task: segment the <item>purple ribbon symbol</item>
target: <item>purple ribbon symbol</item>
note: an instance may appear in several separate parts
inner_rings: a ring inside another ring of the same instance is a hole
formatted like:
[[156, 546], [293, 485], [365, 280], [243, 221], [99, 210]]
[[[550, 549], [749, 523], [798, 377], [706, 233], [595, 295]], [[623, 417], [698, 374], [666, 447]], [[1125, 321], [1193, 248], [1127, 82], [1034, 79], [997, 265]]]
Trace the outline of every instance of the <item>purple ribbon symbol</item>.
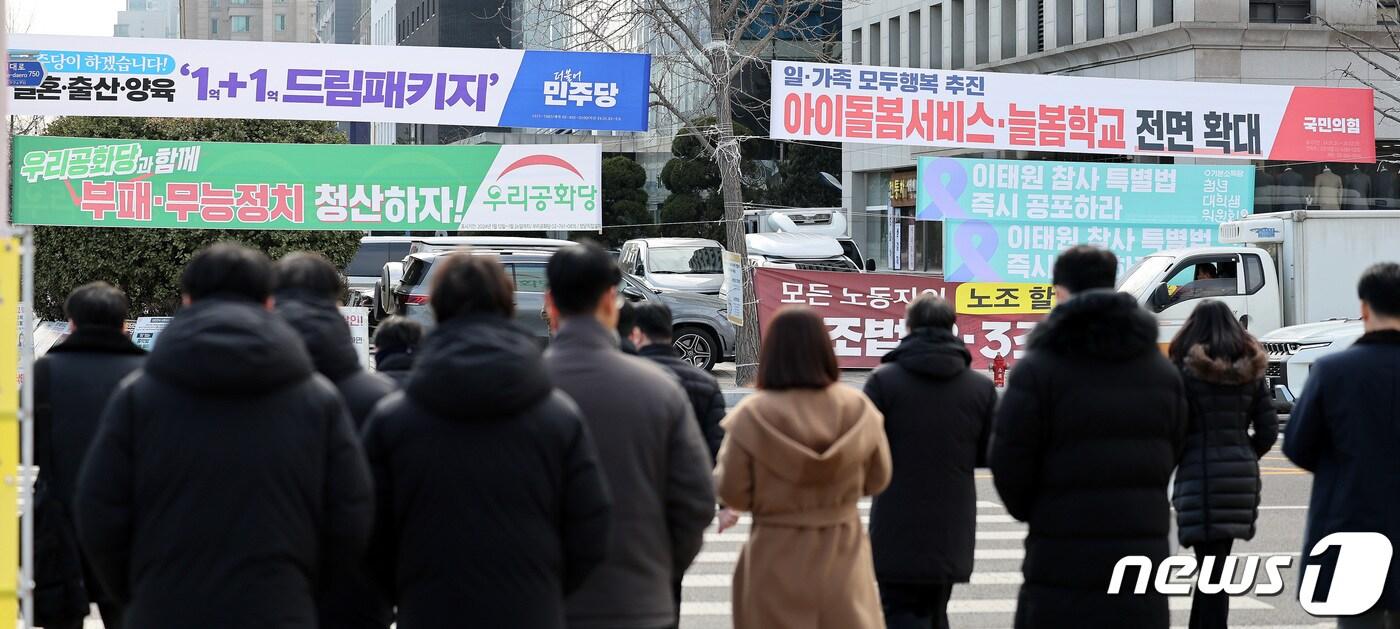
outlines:
[[978, 220], [974, 221], [952, 223], [951, 245], [961, 259], [961, 265], [945, 277], [948, 282], [964, 282], [973, 281], [996, 282], [1002, 279], [1000, 275], [990, 263], [991, 258], [997, 253], [999, 242], [999, 236], [994, 226], [985, 221]]
[[920, 184], [921, 190], [926, 192], [931, 200], [929, 204], [919, 209], [915, 217], [919, 220], [940, 220], [948, 218], [966, 218], [967, 214], [960, 205], [958, 200], [966, 188], [967, 180], [966, 169], [951, 158], [934, 158], [923, 160], [925, 165], [921, 170]]

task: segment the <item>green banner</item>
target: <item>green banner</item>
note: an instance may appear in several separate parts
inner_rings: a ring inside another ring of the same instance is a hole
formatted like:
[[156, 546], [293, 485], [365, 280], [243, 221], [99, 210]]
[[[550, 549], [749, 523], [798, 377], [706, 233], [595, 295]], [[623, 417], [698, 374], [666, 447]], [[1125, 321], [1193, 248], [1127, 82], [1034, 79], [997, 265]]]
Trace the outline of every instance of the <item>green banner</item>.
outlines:
[[14, 138], [13, 181], [13, 216], [16, 224], [153, 228], [397, 231], [460, 230], [598, 230], [601, 226], [601, 148], [597, 145], [410, 146], [265, 144], [155, 141], [23, 136]]

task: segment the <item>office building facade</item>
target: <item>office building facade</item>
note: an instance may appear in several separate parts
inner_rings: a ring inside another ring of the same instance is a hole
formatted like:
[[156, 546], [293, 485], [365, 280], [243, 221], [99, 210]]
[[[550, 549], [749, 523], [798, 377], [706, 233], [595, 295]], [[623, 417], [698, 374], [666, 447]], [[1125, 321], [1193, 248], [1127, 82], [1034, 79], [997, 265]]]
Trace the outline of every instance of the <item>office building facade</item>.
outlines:
[[191, 39], [312, 43], [319, 41], [317, 18], [317, 0], [181, 0], [181, 31], [184, 38]]
[[[1139, 79], [1314, 86], [1362, 86], [1341, 74], [1346, 67], [1390, 90], [1400, 85], [1370, 68], [1342, 45], [1343, 37], [1323, 23], [1394, 48], [1380, 22], [1394, 19], [1374, 2], [1355, 0], [879, 0], [848, 3], [844, 9], [843, 58], [853, 64]], [[951, 155], [968, 151], [847, 143], [843, 149], [843, 204], [852, 211], [852, 236], [886, 268], [937, 273], [942, 267], [942, 225], [912, 221], [917, 190], [915, 159], [921, 155]], [[1377, 115], [1378, 155], [1393, 155], [1400, 127]], [[1288, 166], [1309, 177], [1322, 173], [1327, 164], [1258, 164], [1261, 182]], [[1077, 159], [1074, 155], [1006, 151], [969, 153], [969, 157]], [[1378, 107], [1393, 107], [1396, 103], [1382, 102], [1378, 93]], [[1332, 165], [1354, 172], [1355, 165]], [[1373, 207], [1384, 207], [1384, 200], [1372, 200]], [[1362, 166], [1371, 175], [1379, 167]]]
[[125, 9], [118, 12], [117, 21], [113, 29], [113, 35], [117, 37], [160, 38], [178, 38], [180, 34], [179, 0], [127, 0]]

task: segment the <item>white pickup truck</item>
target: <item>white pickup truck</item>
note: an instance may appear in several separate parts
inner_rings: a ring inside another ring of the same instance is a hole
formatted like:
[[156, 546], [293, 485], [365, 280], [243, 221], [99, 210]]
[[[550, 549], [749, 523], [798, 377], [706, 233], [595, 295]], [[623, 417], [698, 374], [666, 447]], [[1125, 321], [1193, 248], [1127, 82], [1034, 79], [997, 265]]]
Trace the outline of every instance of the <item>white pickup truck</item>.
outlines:
[[1160, 327], [1159, 343], [1165, 347], [1193, 310], [1204, 298], [1224, 301], [1247, 328], [1261, 340], [1269, 354], [1268, 374], [1278, 408], [1287, 411], [1301, 392], [1311, 365], [1320, 357], [1346, 348], [1362, 335], [1356, 284], [1363, 270], [1376, 262], [1400, 259], [1400, 211], [1295, 211], [1252, 216], [1220, 225], [1220, 241], [1232, 246], [1202, 247], [1165, 251], [1143, 258], [1122, 276], [1118, 289], [1131, 294], [1158, 317]]

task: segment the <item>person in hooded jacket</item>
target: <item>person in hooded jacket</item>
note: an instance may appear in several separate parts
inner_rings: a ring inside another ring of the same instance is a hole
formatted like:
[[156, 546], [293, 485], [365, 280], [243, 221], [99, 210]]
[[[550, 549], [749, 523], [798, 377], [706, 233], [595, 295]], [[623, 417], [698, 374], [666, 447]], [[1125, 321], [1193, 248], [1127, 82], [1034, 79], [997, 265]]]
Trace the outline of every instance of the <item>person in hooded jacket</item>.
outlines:
[[185, 304], [162, 333], [141, 371], [127, 378], [112, 396], [80, 474], [76, 504], [78, 536], [104, 588], [124, 606], [124, 626], [145, 629], [243, 629], [247, 628], [314, 629], [318, 626], [314, 594], [323, 557], [359, 555], [366, 551], [374, 510], [368, 468], [343, 401], [331, 383], [317, 373], [295, 332], [271, 311], [272, 267], [265, 255], [234, 244], [217, 244], [198, 253], [183, 271], [180, 284]]
[[1167, 487], [1186, 436], [1187, 408], [1181, 376], [1157, 347], [1157, 321], [1130, 296], [1113, 291], [1118, 262], [1112, 252], [1089, 246], [1078, 246], [1061, 253], [1052, 269], [1058, 305], [1030, 334], [1027, 353], [1015, 364], [995, 417], [989, 459], [995, 486], [1009, 514], [1029, 524], [1015, 624], [1016, 628], [1046, 627], [1166, 629], [1169, 621], [1167, 598], [1159, 593], [1112, 595], [1108, 588], [1115, 565], [1126, 555], [1145, 556], [1155, 565], [1169, 556], [1170, 511]]
[[374, 411], [364, 437], [377, 488], [378, 519], [371, 553], [373, 566], [398, 604], [397, 627], [408, 629], [460, 626], [467, 617], [473, 626], [545, 629], [565, 627], [565, 600], [604, 559], [611, 520], [611, 500], [587, 425], [574, 401], [553, 386], [539, 348], [528, 332], [510, 320], [514, 311], [512, 281], [495, 257], [456, 253], [439, 262], [430, 298], [439, 325], [428, 337], [403, 391], [390, 396]]
[[379, 323], [373, 337], [375, 353], [375, 365], [377, 373], [387, 377], [400, 387], [404, 384], [413, 366], [417, 352], [423, 336], [423, 326], [416, 321], [403, 316], [394, 315], [386, 318]]
[[882, 366], [871, 374], [863, 390], [884, 416], [884, 428], [890, 444], [894, 471], [889, 488], [873, 500], [869, 530], [885, 620], [890, 629], [948, 628], [946, 609], [954, 583], [968, 583], [972, 574], [976, 519], [975, 467], [984, 466], [997, 394], [991, 379], [970, 369], [971, 355], [963, 342], [952, 334], [957, 315], [949, 303], [928, 292], [911, 302], [906, 312], [907, 335], [896, 349], [882, 357]]
[[867, 629], [884, 627], [869, 543], [857, 509], [859, 498], [880, 493], [891, 481], [890, 449], [879, 410], [861, 392], [839, 383], [839, 368], [822, 318], [807, 308], [786, 308], [775, 315], [764, 330], [758, 374], [758, 392], [745, 398], [723, 421], [726, 434], [715, 473], [717, 492], [726, 508], [753, 513], [753, 526], [739, 557], [733, 579], [733, 618], [735, 629], [831, 627]]
[[[388, 377], [366, 370], [361, 364], [349, 328], [338, 308], [342, 287], [340, 274], [332, 264], [319, 253], [293, 252], [275, 264], [276, 312], [301, 337], [317, 371], [332, 382], [344, 400], [358, 434], [372, 409], [382, 398], [397, 388]], [[375, 583], [363, 556], [325, 556], [327, 563], [322, 569], [323, 576], [318, 585], [317, 602], [321, 625], [340, 629], [382, 629], [392, 623], [392, 608], [385, 593]]]
[[[1262, 489], [1258, 460], [1271, 449], [1278, 436], [1278, 419], [1264, 375], [1269, 360], [1257, 341], [1243, 328], [1225, 302], [1207, 299], [1196, 307], [1170, 345], [1169, 358], [1182, 371], [1190, 412], [1187, 438], [1173, 485], [1173, 501], [1177, 514], [1177, 533], [1181, 546], [1193, 548], [1203, 571], [1206, 557], [1212, 557], [1210, 578], [1218, 583], [1234, 540], [1250, 540], [1254, 535]], [[1196, 590], [1190, 616], [1191, 629], [1222, 629], [1228, 626], [1229, 596], [1223, 593], [1206, 594]]]
[[[81, 628], [91, 603], [97, 603], [106, 628], [121, 628], [120, 610], [100, 586], [90, 566], [79, 553], [71, 514], [80, 466], [98, 430], [98, 421], [112, 393], [123, 379], [142, 365], [146, 352], [131, 342], [122, 329], [130, 305], [126, 294], [106, 282], [93, 282], [74, 289], [63, 304], [72, 333], [35, 362], [35, 454], [40, 467], [35, 496], [36, 538], [39, 542], [36, 567], [36, 623], [49, 629]], [[59, 541], [48, 545], [44, 540]]]
[[370, 412], [377, 402], [396, 388], [394, 382], [386, 377], [367, 370], [360, 362], [349, 327], [337, 307], [342, 292], [341, 277], [335, 266], [317, 252], [293, 252], [276, 262], [276, 311], [302, 338], [317, 370], [334, 384], [344, 398], [357, 430], [361, 430]]

